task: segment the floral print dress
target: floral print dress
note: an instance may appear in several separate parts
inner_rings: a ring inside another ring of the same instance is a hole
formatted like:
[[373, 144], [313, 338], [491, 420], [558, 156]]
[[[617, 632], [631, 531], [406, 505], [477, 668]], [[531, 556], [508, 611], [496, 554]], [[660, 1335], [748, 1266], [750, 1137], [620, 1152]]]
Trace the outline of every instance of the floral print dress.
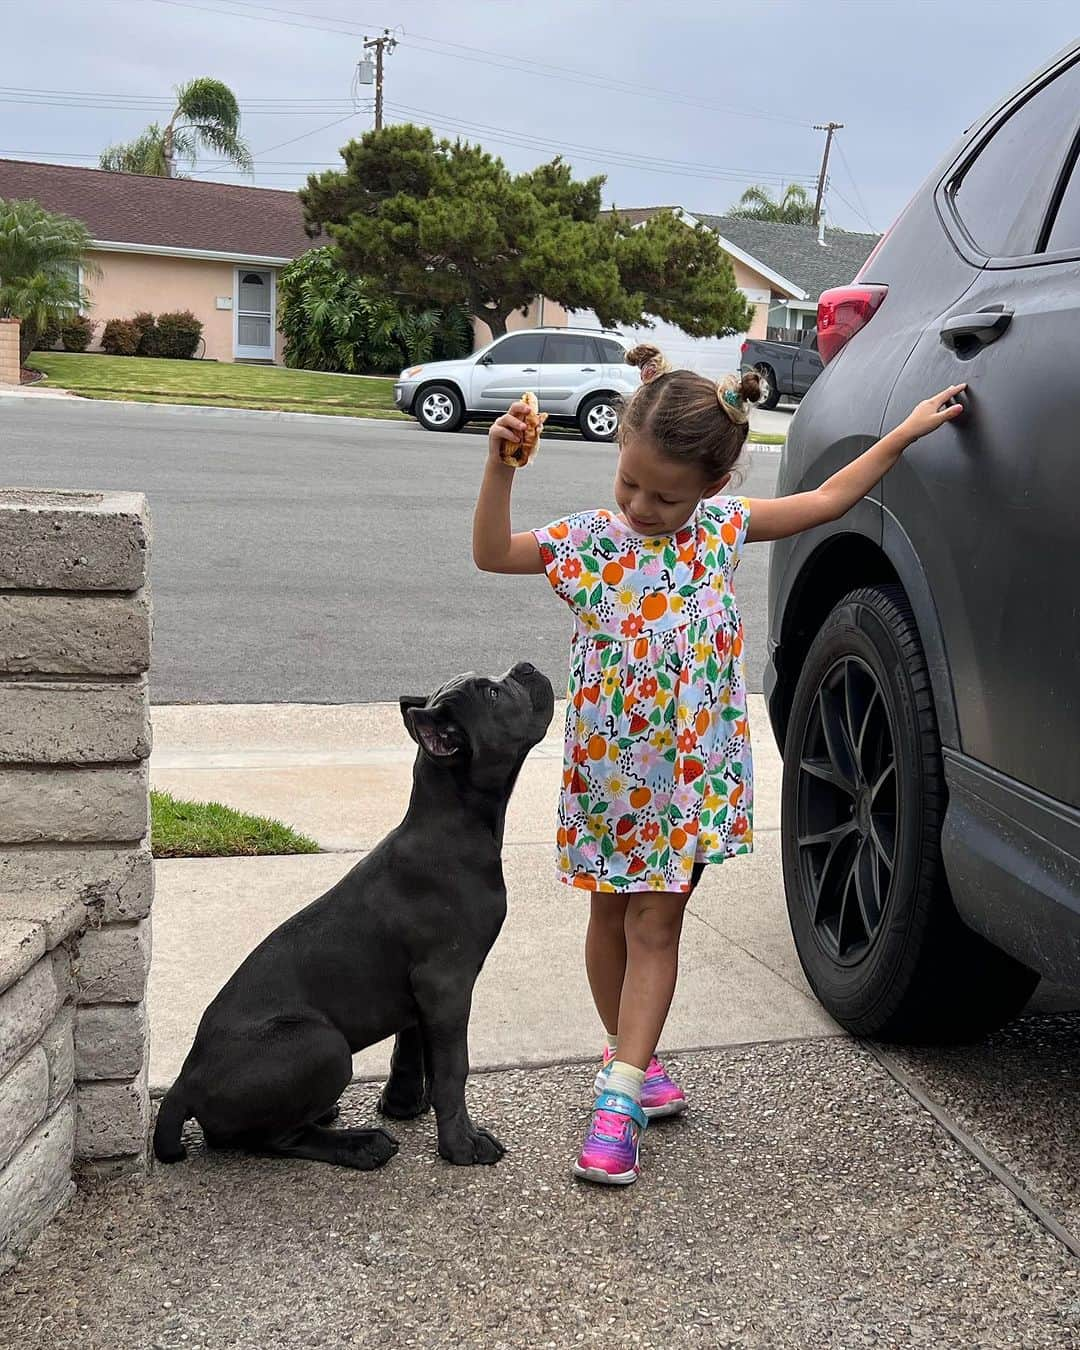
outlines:
[[719, 498], [701, 503], [692, 519], [679, 531], [652, 538], [640, 535], [609, 511], [577, 513], [535, 532], [548, 580], [575, 613], [565, 735], [565, 756], [557, 833], [560, 877], [568, 883], [590, 891], [688, 891], [695, 864], [715, 863], [752, 850], [752, 770], [743, 669], [743, 631], [732, 583], [750, 520], [745, 499]]

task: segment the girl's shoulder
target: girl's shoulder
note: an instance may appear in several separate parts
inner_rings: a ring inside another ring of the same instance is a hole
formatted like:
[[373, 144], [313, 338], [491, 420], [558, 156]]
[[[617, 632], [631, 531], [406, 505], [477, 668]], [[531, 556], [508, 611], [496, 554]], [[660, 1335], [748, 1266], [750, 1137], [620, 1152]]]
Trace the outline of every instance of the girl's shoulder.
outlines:
[[577, 512], [552, 522], [534, 533], [541, 542], [558, 543], [566, 542], [577, 548], [602, 538], [612, 537], [618, 534], [620, 527], [625, 530], [610, 511], [603, 509], [596, 509]]
[[707, 520], [721, 524], [729, 522], [739, 526], [749, 518], [749, 503], [746, 498], [731, 496], [719, 496], [703, 501], [700, 508], [701, 516]]

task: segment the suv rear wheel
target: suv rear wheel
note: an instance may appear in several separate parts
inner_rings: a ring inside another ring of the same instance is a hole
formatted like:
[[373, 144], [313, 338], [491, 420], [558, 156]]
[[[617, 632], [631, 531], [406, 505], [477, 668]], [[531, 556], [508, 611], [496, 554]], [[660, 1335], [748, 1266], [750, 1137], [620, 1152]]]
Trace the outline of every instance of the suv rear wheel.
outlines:
[[450, 384], [434, 384], [422, 389], [417, 396], [415, 407], [415, 415], [421, 426], [430, 431], [456, 431], [464, 420], [464, 403], [458, 391]]
[[782, 798], [783, 869], [791, 928], [806, 977], [826, 1009], [852, 1033], [885, 1039], [954, 1041], [977, 1038], [1018, 1014], [1038, 983], [1038, 977], [961, 924], [949, 896], [939, 846], [947, 794], [927, 666], [911, 610], [899, 586], [854, 590], [833, 609], [810, 647], [795, 691], [785, 747]]
[[614, 440], [618, 429], [618, 412], [615, 396], [604, 393], [593, 395], [584, 400], [578, 411], [578, 424], [583, 436], [588, 440], [609, 442]]

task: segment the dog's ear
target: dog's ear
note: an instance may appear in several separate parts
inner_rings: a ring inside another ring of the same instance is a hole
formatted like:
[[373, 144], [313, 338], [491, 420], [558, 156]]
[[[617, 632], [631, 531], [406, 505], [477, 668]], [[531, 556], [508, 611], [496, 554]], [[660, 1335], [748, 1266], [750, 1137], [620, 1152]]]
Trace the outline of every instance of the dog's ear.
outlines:
[[430, 757], [441, 760], [449, 759], [464, 747], [464, 737], [462, 731], [447, 710], [439, 707], [431, 708], [413, 705], [405, 711], [405, 724], [411, 736]]
[[412, 695], [401, 695], [398, 700], [403, 721], [410, 735], [415, 739], [410, 723], [409, 714], [410, 710], [424, 707], [428, 700], [426, 696]]

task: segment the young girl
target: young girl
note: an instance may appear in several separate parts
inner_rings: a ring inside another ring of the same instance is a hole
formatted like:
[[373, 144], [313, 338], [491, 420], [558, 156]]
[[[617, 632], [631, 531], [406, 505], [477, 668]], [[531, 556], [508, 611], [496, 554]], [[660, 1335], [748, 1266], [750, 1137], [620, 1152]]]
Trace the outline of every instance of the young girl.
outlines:
[[743, 630], [732, 586], [743, 544], [786, 537], [839, 518], [877, 483], [910, 444], [963, 411], [950, 400], [965, 386], [955, 386], [920, 404], [900, 426], [813, 491], [770, 500], [719, 496], [729, 482], [747, 437], [749, 405], [760, 397], [757, 373], [727, 376], [717, 384], [686, 370], [669, 370], [656, 347], [640, 346], [626, 358], [642, 370], [643, 382], [622, 413], [614, 488], [616, 510], [585, 510], [530, 533], [511, 533], [510, 500], [515, 470], [499, 460], [499, 444], [522, 439], [524, 404], [516, 403], [490, 430], [488, 460], [475, 512], [473, 550], [478, 568], [499, 573], [543, 573], [575, 614], [557, 841], [560, 878], [591, 894], [585, 958], [592, 995], [607, 1035], [592, 1118], [574, 1173], [583, 1178], [619, 1186], [639, 1176], [639, 1139], [649, 1118], [681, 1114], [687, 1099], [654, 1055], [675, 989], [684, 908], [705, 866], [751, 851], [753, 782], [742, 657]]

